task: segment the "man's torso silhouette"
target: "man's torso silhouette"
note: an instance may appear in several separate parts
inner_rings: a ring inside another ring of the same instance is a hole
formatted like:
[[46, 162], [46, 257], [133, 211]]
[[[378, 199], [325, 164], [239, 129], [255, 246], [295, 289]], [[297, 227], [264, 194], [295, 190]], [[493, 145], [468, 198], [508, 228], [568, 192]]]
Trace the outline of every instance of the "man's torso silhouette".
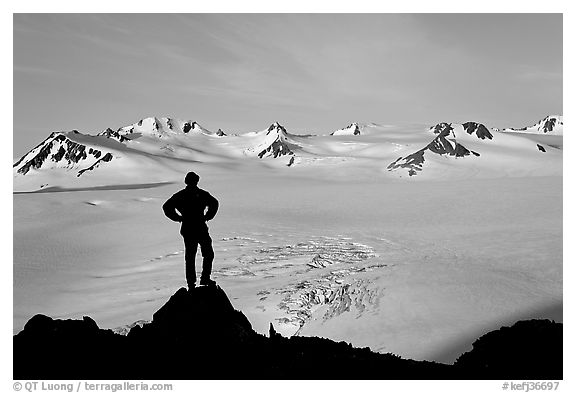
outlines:
[[172, 220], [181, 223], [180, 234], [184, 237], [185, 249], [186, 275], [187, 284], [189, 288], [193, 288], [196, 282], [195, 261], [195, 256], [199, 244], [203, 258], [203, 262], [201, 279], [200, 284], [205, 285], [213, 284], [210, 278], [214, 254], [211, 240], [206, 222], [213, 219], [218, 209], [218, 201], [206, 191], [197, 187], [198, 175], [191, 173], [194, 176], [187, 175], [186, 179], [187, 187], [177, 192], [164, 203], [163, 208], [165, 215]]

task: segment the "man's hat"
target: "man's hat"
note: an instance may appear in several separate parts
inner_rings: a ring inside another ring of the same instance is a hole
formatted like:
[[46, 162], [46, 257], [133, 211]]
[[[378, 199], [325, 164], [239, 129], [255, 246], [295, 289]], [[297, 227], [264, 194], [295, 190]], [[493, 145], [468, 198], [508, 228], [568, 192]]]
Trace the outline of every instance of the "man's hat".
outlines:
[[194, 172], [190, 172], [186, 175], [185, 180], [185, 184], [188, 185], [197, 185], [199, 181], [200, 177]]

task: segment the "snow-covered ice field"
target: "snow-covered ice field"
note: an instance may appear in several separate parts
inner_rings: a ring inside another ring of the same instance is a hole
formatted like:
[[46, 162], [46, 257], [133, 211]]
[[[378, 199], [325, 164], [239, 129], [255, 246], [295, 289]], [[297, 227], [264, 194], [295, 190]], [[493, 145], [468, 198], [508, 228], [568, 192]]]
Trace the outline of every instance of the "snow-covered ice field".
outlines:
[[[562, 321], [562, 175], [533, 176], [467, 177], [409, 181], [377, 176], [341, 177], [337, 162], [327, 168], [248, 168], [190, 163], [188, 167], [201, 175], [200, 186], [220, 200], [220, 211], [209, 225], [216, 253], [213, 277], [226, 292], [236, 308], [244, 312], [256, 330], [266, 334], [270, 321], [280, 333], [323, 336], [410, 358], [451, 362], [470, 347], [471, 342], [483, 333], [522, 318], [547, 317]], [[178, 226], [164, 217], [160, 205], [184, 184], [174, 183], [61, 192], [14, 194], [14, 334], [34, 314], [41, 313], [58, 318], [93, 317], [102, 328], [116, 328], [147, 319], [181, 286], [185, 286], [183, 248]], [[201, 268], [201, 257], [197, 256], [197, 270]]]

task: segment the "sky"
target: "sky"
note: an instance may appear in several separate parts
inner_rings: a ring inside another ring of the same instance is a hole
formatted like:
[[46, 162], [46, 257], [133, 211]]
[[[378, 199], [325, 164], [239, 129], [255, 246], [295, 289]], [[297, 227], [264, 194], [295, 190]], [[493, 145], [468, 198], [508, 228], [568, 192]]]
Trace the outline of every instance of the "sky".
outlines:
[[134, 123], [145, 117], [172, 117], [194, 121], [211, 130], [223, 129], [227, 134], [263, 130], [276, 120], [293, 133], [326, 134], [355, 122], [373, 122], [381, 124], [399, 124], [478, 121], [490, 127], [521, 127], [531, 125], [549, 114], [562, 114], [562, 14], [13, 14], [13, 157], [19, 157], [41, 142], [53, 131], [77, 130], [92, 134]]

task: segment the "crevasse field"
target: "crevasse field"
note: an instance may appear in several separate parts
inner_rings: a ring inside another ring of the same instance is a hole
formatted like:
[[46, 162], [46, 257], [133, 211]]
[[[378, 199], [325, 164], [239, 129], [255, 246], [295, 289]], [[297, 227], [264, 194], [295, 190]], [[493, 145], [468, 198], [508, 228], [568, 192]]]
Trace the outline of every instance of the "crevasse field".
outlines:
[[[164, 138], [162, 148], [171, 147], [173, 158], [153, 149], [159, 144], [149, 135], [124, 143], [131, 147], [87, 176], [68, 176], [69, 167], [44, 167], [14, 178], [14, 334], [36, 313], [42, 313], [57, 318], [78, 318], [89, 314], [101, 327], [123, 329], [134, 322], [150, 320], [154, 312], [180, 287], [185, 286], [183, 246], [178, 225], [164, 217], [161, 206], [167, 198], [182, 187], [185, 172], [195, 170], [201, 177], [199, 185], [220, 200], [220, 210], [209, 224], [216, 256], [212, 276], [258, 331], [266, 335], [270, 323], [283, 335], [315, 335], [409, 358], [453, 362], [481, 334], [521, 319], [546, 318], [562, 321], [562, 150], [546, 145], [546, 155], [538, 150], [532, 140], [518, 135], [497, 134], [492, 141], [458, 138], [480, 157], [427, 156], [421, 172], [411, 177], [404, 171], [387, 171], [388, 164], [427, 145], [434, 137], [426, 127], [370, 126], [365, 134], [310, 137], [287, 136], [284, 140], [295, 154], [294, 164], [287, 167], [288, 157], [260, 159], [252, 155], [271, 144], [264, 132], [218, 138], [201, 134], [188, 136], [193, 142]], [[67, 135], [71, 139], [96, 146], [99, 141], [93, 137]], [[201, 270], [201, 256], [197, 256], [197, 271]]]

